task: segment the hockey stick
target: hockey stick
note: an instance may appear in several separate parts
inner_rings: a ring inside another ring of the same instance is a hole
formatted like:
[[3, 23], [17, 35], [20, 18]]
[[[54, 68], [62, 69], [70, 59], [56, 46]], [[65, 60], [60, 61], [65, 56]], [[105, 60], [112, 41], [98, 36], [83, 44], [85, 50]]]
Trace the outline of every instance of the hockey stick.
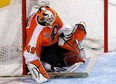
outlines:
[[[88, 76], [88, 73], [84, 72], [77, 72], [79, 73], [75, 72], [68, 73], [70, 72], [62, 73], [59, 72], [55, 73], [51, 72], [49, 73], [48, 73], [51, 79], [58, 78], [84, 78]], [[21, 75], [17, 76], [0, 76], [0, 78], [4, 77], [2, 78], [6, 77], [5, 78], [11, 77], [10, 78], [12, 77], [19, 78], [31, 78], [31, 75]]]
[[69, 72], [65, 73], [61, 73], [59, 72], [57, 73], [49, 73], [50, 78], [84, 78], [88, 76], [88, 73], [84, 72], [77, 72], [79, 73], [75, 72], [67, 73]]
[[84, 71], [85, 72], [89, 74], [90, 74], [90, 73], [92, 70], [98, 58], [98, 54], [97, 54], [92, 57], [91, 58], [91, 59], [88, 65]]
[[[84, 72], [77, 72], [79, 73], [75, 72], [73, 72], [69, 73], [71, 72], [61, 73], [59, 72], [55, 73], [51, 72], [49, 73], [48, 73], [51, 79], [58, 78], [84, 78], [88, 76], [88, 73]], [[11, 77], [22, 78], [31, 78], [31, 75], [19, 75], [17, 76], [0, 76], [0, 78], [5, 77], [6, 78], [10, 77], [11, 79]]]

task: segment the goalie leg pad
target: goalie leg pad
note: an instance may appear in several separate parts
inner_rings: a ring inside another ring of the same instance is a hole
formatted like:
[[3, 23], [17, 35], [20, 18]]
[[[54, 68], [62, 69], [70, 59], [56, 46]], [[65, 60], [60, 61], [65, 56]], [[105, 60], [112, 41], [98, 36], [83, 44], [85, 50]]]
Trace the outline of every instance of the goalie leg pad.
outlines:
[[80, 22], [80, 23], [75, 25], [76, 30], [74, 34], [76, 39], [80, 42], [82, 42], [85, 37], [87, 33], [85, 27], [85, 23], [84, 22]]
[[32, 79], [36, 81], [38, 83], [44, 82], [48, 81], [49, 77], [49, 76], [43, 67], [40, 61], [41, 60], [35, 60], [27, 64], [29, 70], [30, 70], [32, 77]]

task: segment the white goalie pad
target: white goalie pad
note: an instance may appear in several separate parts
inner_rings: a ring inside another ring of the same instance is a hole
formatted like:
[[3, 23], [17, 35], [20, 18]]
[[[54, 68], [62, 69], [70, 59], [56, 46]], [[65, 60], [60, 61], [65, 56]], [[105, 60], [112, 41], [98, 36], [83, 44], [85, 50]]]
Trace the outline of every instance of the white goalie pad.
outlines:
[[28, 63], [27, 65], [30, 72], [32, 76], [32, 79], [36, 81], [38, 83], [46, 82], [48, 79], [43, 76], [40, 72], [38, 68], [33, 64], [32, 63]]

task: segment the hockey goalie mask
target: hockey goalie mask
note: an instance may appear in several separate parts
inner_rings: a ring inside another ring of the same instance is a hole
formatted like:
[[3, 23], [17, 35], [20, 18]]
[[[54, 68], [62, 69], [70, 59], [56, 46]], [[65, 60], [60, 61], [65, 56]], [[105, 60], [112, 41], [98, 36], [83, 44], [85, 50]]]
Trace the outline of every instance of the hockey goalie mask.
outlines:
[[55, 11], [48, 6], [43, 6], [39, 8], [38, 12], [39, 14], [37, 18], [38, 23], [44, 26], [51, 26], [55, 20], [56, 15]]

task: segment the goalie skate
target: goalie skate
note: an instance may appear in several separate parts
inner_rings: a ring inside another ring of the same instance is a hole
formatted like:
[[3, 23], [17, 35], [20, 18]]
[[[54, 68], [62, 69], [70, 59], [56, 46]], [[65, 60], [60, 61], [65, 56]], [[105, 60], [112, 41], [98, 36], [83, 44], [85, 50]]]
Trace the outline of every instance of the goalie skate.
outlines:
[[80, 64], [83, 64], [81, 63], [76, 63], [72, 65], [65, 67], [52, 67], [50, 64], [43, 62], [43, 65], [47, 72], [62, 72], [60, 73], [67, 72], [72, 72], [76, 70], [78, 67], [79, 69]]
[[76, 63], [70, 66], [64, 67], [54, 67], [55, 72], [59, 72], [63, 73], [68, 72], [72, 72], [78, 69], [81, 63]]

